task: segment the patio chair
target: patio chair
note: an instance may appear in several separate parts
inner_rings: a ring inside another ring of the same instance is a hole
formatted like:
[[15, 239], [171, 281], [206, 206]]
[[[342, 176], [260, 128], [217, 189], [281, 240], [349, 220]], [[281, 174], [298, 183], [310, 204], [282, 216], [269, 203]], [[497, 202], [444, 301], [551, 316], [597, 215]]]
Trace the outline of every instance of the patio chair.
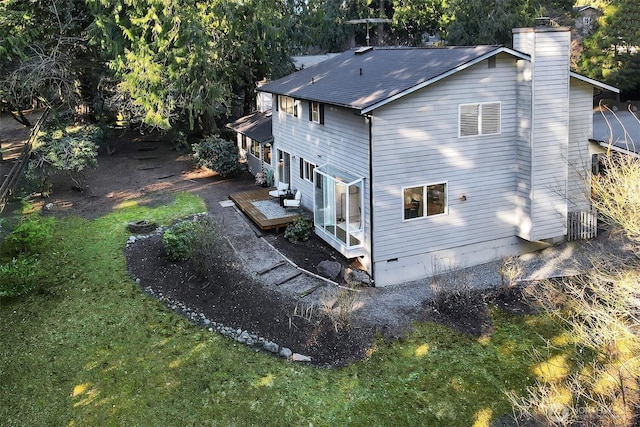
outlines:
[[285, 209], [288, 208], [295, 208], [300, 207], [302, 194], [299, 189], [297, 190], [293, 199], [287, 199], [283, 200], [283, 205]]
[[276, 189], [274, 190], [269, 191], [269, 195], [272, 197], [276, 198], [287, 193], [289, 186], [289, 184], [285, 182], [278, 182]]

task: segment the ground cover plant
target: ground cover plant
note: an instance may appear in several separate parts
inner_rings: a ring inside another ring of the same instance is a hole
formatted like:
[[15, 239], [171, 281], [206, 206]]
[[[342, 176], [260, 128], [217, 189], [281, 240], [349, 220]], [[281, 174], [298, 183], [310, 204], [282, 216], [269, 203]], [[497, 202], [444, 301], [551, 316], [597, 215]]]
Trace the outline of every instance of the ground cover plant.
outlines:
[[475, 338], [436, 324], [416, 324], [414, 330], [400, 341], [376, 340], [366, 359], [339, 369], [323, 369], [294, 364], [247, 348], [193, 325], [151, 297], [145, 295], [127, 273], [122, 249], [129, 235], [125, 224], [143, 217], [166, 226], [178, 219], [204, 210], [204, 202], [195, 196], [179, 194], [171, 204], [149, 208], [130, 201], [94, 221], [71, 216], [55, 219], [50, 228], [53, 235], [46, 253], [41, 256], [34, 291], [21, 297], [0, 300], [0, 419], [3, 425], [49, 426], [54, 425], [359, 425], [486, 425], [511, 411], [506, 391], [524, 392], [540, 370], [529, 350], [551, 341], [558, 343], [550, 356], [571, 359], [571, 347], [563, 347], [552, 322], [544, 316], [512, 316], [492, 308], [493, 335]]

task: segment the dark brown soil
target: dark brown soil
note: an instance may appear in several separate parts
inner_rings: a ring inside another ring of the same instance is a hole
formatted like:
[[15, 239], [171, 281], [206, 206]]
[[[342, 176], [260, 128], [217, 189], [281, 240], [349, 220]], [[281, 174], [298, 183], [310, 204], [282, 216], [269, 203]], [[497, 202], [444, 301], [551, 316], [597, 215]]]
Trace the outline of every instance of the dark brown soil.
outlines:
[[[141, 286], [151, 288], [156, 296], [160, 293], [204, 315], [210, 320], [257, 334], [299, 353], [311, 356], [314, 364], [325, 366], [343, 365], [364, 357], [371, 344], [376, 329], [384, 329], [384, 325], [374, 325], [361, 322], [337, 330], [329, 319], [320, 315], [317, 310], [310, 319], [294, 315], [296, 304], [294, 299], [265, 288], [240, 267], [237, 258], [227, 240], [218, 239], [206, 279], [196, 277], [190, 264], [169, 262], [164, 254], [160, 235], [137, 241], [125, 249], [128, 267], [133, 277], [140, 279]], [[112, 212], [117, 206], [134, 200], [139, 204], [154, 206], [168, 203], [177, 192], [189, 191], [203, 198], [212, 217], [221, 214], [220, 200], [227, 199], [229, 193], [256, 188], [252, 177], [247, 171], [232, 179], [223, 179], [209, 171], [195, 168], [186, 153], [173, 150], [171, 141], [157, 136], [144, 136], [133, 133], [122, 133], [110, 141], [109, 148], [116, 150], [109, 156], [105, 147], [101, 150], [97, 169], [90, 171], [85, 191], [73, 190], [71, 181], [62, 175], [54, 177], [52, 195], [46, 199], [37, 197], [33, 201], [48, 215], [76, 215], [88, 218], [96, 218]], [[471, 295], [453, 296], [441, 303], [424, 303], [420, 313], [410, 313], [414, 317], [401, 324], [410, 325], [412, 320], [431, 320], [448, 324], [461, 331], [478, 335], [490, 333], [492, 327], [483, 294], [475, 293]], [[270, 232], [265, 236], [267, 240], [300, 267], [315, 272], [319, 261], [333, 259], [347, 265], [347, 261], [316, 236], [305, 242], [295, 245], [286, 242], [281, 233]], [[395, 330], [391, 335], [397, 337]]]
[[[133, 277], [138, 278], [142, 286], [152, 288], [155, 295], [161, 294], [173, 301], [180, 301], [190, 309], [205, 315], [207, 319], [261, 336], [293, 351], [311, 357], [313, 365], [324, 366], [339, 366], [362, 358], [372, 339], [372, 331], [355, 328], [337, 330], [326, 316], [319, 315], [316, 310], [310, 318], [295, 315], [295, 301], [291, 297], [268, 289], [248, 276], [238, 264], [232, 248], [224, 239], [217, 239], [215, 252], [209, 260], [208, 277], [204, 278], [195, 275], [193, 266], [188, 262], [175, 263], [168, 261], [164, 252], [160, 234], [155, 234], [151, 237], [142, 239], [127, 247], [125, 251], [129, 269]], [[299, 261], [310, 263], [321, 256], [317, 249], [323, 246], [314, 240], [296, 247], [295, 254]]]

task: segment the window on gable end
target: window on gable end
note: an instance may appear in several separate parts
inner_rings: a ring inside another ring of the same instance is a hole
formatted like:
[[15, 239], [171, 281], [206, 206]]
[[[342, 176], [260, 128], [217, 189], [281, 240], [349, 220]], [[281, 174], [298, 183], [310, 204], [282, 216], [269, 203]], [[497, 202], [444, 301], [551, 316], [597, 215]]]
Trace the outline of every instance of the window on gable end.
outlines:
[[479, 109], [479, 104], [470, 104], [468, 105], [461, 105], [459, 111], [459, 132], [461, 137], [466, 136], [478, 135]]
[[485, 135], [490, 134], [496, 134], [500, 133], [500, 103], [488, 103], [481, 105], [481, 134]]
[[501, 132], [501, 105], [498, 101], [491, 103], [465, 104], [459, 106], [459, 137], [483, 135], [498, 134]]

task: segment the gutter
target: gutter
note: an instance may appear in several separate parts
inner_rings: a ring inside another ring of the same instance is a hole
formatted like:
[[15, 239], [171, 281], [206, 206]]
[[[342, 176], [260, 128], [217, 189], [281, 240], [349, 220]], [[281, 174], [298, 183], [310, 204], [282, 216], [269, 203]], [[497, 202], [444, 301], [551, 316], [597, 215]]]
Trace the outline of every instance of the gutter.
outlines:
[[613, 151], [625, 154], [635, 158], [640, 158], [640, 154], [633, 152], [633, 151], [622, 148], [615, 145], [614, 144], [603, 141], [592, 139], [589, 140], [592, 142], [594, 142], [608, 151]]
[[372, 115], [366, 113], [365, 117], [368, 121], [369, 141], [369, 207], [370, 229], [370, 250], [371, 274], [372, 284], [375, 288], [375, 275], [374, 250], [374, 215], [373, 192], [373, 148], [372, 125]]

